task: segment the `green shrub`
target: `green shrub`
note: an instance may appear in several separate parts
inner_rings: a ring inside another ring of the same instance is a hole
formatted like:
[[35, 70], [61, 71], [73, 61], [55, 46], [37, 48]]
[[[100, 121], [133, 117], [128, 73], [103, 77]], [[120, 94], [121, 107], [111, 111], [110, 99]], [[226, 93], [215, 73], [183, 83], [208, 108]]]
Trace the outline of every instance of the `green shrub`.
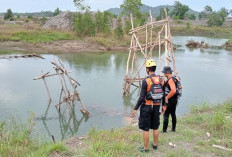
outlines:
[[57, 6], [57, 9], [54, 11], [53, 16], [56, 16], [61, 12]]
[[124, 34], [121, 22], [122, 22], [121, 19], [122, 18], [118, 18], [117, 22], [117, 26], [115, 30], [114, 31], [116, 36], [118, 40], [122, 39], [124, 36]]
[[96, 30], [95, 22], [93, 20], [92, 16], [90, 12], [85, 12], [84, 14], [78, 13], [75, 19], [75, 30], [80, 37], [93, 36], [95, 36]]
[[217, 111], [214, 116], [213, 118], [212, 116], [211, 127], [215, 130], [223, 130], [224, 129], [226, 120], [225, 113], [224, 113], [221, 111]]
[[13, 13], [11, 9], [8, 9], [6, 13], [4, 15], [4, 20], [7, 20], [13, 18]]

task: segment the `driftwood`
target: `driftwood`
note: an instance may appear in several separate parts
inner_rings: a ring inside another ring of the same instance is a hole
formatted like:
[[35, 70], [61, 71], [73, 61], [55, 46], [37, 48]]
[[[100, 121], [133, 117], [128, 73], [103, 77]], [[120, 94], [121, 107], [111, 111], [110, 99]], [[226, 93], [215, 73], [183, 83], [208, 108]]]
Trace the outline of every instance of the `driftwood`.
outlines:
[[227, 148], [219, 145], [213, 145], [212, 147], [224, 150], [228, 151], [232, 151], [232, 149]]
[[41, 56], [37, 54], [27, 54], [25, 55], [15, 55], [1, 56], [0, 59], [12, 59], [25, 58], [35, 58], [46, 59]]
[[209, 45], [206, 43], [202, 41], [200, 42], [196, 42], [192, 40], [189, 40], [186, 45], [188, 48], [209, 48]]
[[[172, 61], [173, 65], [173, 69], [176, 75], [177, 73], [175, 63], [174, 54], [173, 49], [174, 49], [173, 45], [172, 38], [170, 31], [170, 18], [168, 17], [166, 9], [164, 9], [165, 11], [166, 18], [163, 20], [157, 21], [153, 21], [151, 10], [149, 11], [150, 17], [150, 22], [147, 22], [145, 25], [134, 28], [133, 18], [132, 14], [130, 14], [131, 20], [131, 24], [132, 28], [129, 32], [130, 35], [131, 33], [131, 41], [126, 67], [126, 73], [124, 78], [123, 93], [124, 96], [130, 93], [130, 91], [131, 85], [135, 87], [141, 87], [141, 84], [142, 78], [140, 78], [140, 73], [145, 64], [147, 60], [151, 58], [154, 48], [158, 47], [159, 49], [159, 58], [160, 62], [159, 63], [160, 69], [159, 70], [161, 71], [162, 62], [161, 55], [161, 49], [164, 44], [165, 50], [165, 66], [169, 66]], [[138, 64], [137, 57], [137, 51], [141, 51], [139, 52], [144, 56], [144, 60], [143, 64], [139, 66]], [[144, 33], [144, 37], [145, 43], [143, 43], [144, 41], [139, 39]], [[161, 28], [157, 33], [157, 28], [158, 28], [161, 27]], [[136, 66], [133, 65], [136, 64]]]

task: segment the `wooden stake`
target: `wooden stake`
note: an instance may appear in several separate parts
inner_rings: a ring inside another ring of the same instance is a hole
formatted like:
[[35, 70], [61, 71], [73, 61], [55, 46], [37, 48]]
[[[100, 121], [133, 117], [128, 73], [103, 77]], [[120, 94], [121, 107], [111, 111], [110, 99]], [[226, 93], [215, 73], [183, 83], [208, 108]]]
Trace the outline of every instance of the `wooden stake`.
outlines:
[[147, 56], [147, 48], [148, 44], [147, 46], [148, 42], [148, 36], [147, 23], [146, 25], [146, 44], [145, 53]]
[[153, 19], [152, 15], [151, 10], [149, 10], [150, 16], [151, 27], [150, 36], [150, 42], [152, 42], [153, 31], [153, 27], [152, 22], [153, 24]]
[[131, 12], [130, 14], [131, 22], [132, 30], [134, 30], [134, 29], [133, 16]]
[[159, 67], [160, 71], [160, 76], [161, 74], [162, 65], [161, 54], [161, 45], [160, 36], [160, 32], [159, 34], [159, 56], [160, 68]]
[[49, 103], [52, 101], [50, 93], [46, 82], [45, 78], [43, 78], [43, 81], [45, 85], [47, 93], [48, 93], [48, 97]]

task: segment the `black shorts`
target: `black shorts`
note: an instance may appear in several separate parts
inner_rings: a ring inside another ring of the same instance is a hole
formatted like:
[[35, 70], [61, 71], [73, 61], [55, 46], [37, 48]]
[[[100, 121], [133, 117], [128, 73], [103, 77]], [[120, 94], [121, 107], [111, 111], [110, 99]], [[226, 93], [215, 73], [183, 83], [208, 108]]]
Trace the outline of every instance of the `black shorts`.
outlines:
[[152, 105], [141, 105], [139, 121], [139, 128], [144, 131], [149, 131], [149, 129], [157, 130], [159, 128], [160, 122], [160, 114], [159, 109], [160, 111], [160, 105], [153, 105], [153, 108]]

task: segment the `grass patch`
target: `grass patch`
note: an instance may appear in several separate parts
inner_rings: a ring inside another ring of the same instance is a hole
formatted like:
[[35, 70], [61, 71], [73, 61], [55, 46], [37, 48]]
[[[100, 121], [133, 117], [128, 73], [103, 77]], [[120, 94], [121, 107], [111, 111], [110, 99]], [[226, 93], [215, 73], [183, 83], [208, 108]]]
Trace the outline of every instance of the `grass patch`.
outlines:
[[[150, 146], [150, 152], [146, 154], [140, 153], [138, 150], [139, 147], [143, 145], [142, 138], [142, 132], [136, 127], [127, 127], [119, 129], [113, 129], [109, 131], [96, 130], [94, 129], [89, 133], [88, 138], [84, 140], [86, 147], [85, 149], [77, 149], [78, 155], [93, 156], [149, 156], [153, 155], [158, 156], [168, 156], [172, 157], [187, 156], [200, 156], [204, 155], [213, 156], [231, 156], [232, 152], [216, 149], [212, 147], [213, 144], [220, 145], [232, 149], [232, 142], [231, 138], [232, 134], [232, 102], [231, 100], [220, 105], [212, 106], [206, 103], [197, 106], [193, 106], [191, 112], [187, 115], [178, 119], [177, 130], [176, 134], [169, 131], [167, 134], [160, 133], [159, 140], [159, 151], [152, 151], [152, 148]], [[170, 148], [168, 145], [169, 141], [177, 145], [175, 148]], [[206, 132], [208, 132], [211, 134], [211, 138], [206, 137]], [[150, 132], [150, 142], [152, 139], [152, 132]], [[162, 123], [162, 117], [160, 122]], [[160, 128], [162, 128], [162, 124], [161, 124]]]
[[90, 37], [84, 38], [84, 41], [89, 42], [95, 43], [105, 47], [108, 48], [117, 46], [128, 47], [128, 46], [130, 43], [130, 37], [127, 35], [125, 35], [123, 39], [118, 40], [113, 34], [111, 35], [105, 36], [107, 35], [98, 34], [94, 37]]
[[30, 43], [49, 42], [59, 40], [65, 40], [76, 39], [75, 37], [75, 33], [71, 32], [65, 32], [53, 30], [45, 30], [41, 29], [41, 26], [34, 24], [14, 25], [10, 25], [4, 24], [6, 25], [0, 25], [0, 41], [21, 41]]
[[14, 33], [12, 39], [15, 40], [20, 40], [26, 42], [36, 43], [41, 42], [49, 42], [59, 40], [67, 40], [72, 39], [70, 34], [66, 33], [57, 32], [47, 31], [21, 31], [23, 32], [18, 32]]
[[[92, 129], [89, 133], [87, 138], [83, 140], [84, 144], [79, 148], [78, 147], [72, 152], [62, 143], [57, 143], [55, 144], [47, 142], [39, 142], [40, 140], [31, 136], [31, 129], [34, 124], [33, 118], [30, 118], [27, 125], [12, 118], [8, 123], [4, 122], [0, 122], [0, 156], [26, 156], [45, 157], [55, 153], [57, 153], [63, 156], [69, 156], [73, 155], [80, 156], [121, 156], [168, 156], [172, 157], [187, 156], [232, 156], [232, 152], [217, 149], [212, 147], [213, 144], [220, 145], [232, 149], [232, 142], [231, 138], [232, 134], [232, 99], [222, 104], [214, 106], [211, 106], [206, 103], [198, 106], [193, 106], [191, 112], [187, 115], [178, 119], [177, 128], [177, 132], [160, 133], [159, 140], [159, 147], [158, 151], [153, 151], [151, 147], [149, 153], [140, 153], [138, 148], [143, 145], [142, 136], [142, 131], [135, 127], [130, 126], [122, 128], [108, 130], [110, 131]], [[169, 148], [169, 142], [176, 144], [175, 148]], [[210, 138], [206, 137], [206, 132], [211, 134]], [[150, 132], [150, 141], [152, 141], [152, 132]], [[161, 119], [161, 124], [160, 128], [162, 128], [162, 116]]]
[[227, 38], [231, 38], [232, 32], [232, 28], [230, 27], [214, 27], [198, 26], [191, 26], [191, 29], [183, 29], [183, 27], [172, 27], [171, 30], [172, 34], [175, 35], [190, 35], [199, 36], [214, 37]]
[[58, 143], [54, 144], [49, 142], [41, 142], [41, 139], [32, 137], [31, 132], [34, 125], [34, 117], [33, 117], [28, 120], [28, 124], [23, 123], [21, 120], [16, 120], [16, 119], [12, 117], [9, 122], [0, 122], [0, 156], [6, 157], [11, 156], [40, 157], [46, 157], [55, 152], [61, 154], [68, 154], [68, 148], [65, 147], [63, 143]]
[[[21, 41], [29, 43], [33, 43], [48, 42], [60, 40], [81, 40], [74, 31], [68, 31], [46, 30], [41, 29], [41, 26], [37, 24], [17, 24], [13, 25], [9, 24], [2, 24], [0, 27], [0, 41]], [[172, 35], [188, 35], [212, 37], [231, 38], [232, 34], [232, 27], [213, 27], [199, 26], [189, 25], [189, 28], [185, 26], [183, 27], [177, 26], [179, 27], [171, 27]], [[107, 48], [118, 46], [123, 47], [128, 47], [130, 44], [130, 40], [131, 36], [127, 34], [124, 34], [124, 38], [120, 39], [116, 38], [113, 32], [110, 34], [98, 34], [94, 37], [86, 37], [82, 40], [93, 43], [101, 45]], [[140, 36], [140, 40], [143, 44], [145, 41], [145, 36]], [[162, 27], [155, 27], [154, 31], [158, 32]], [[232, 46], [232, 41], [230, 40], [227, 45], [231, 45], [228, 49], [231, 49]]]
[[7, 40], [14, 41], [22, 41], [30, 43], [50, 42], [52, 41], [61, 40], [68, 40], [73, 39], [71, 35], [67, 33], [58, 32], [52, 31], [19, 31], [21, 32], [16, 32], [9, 36], [2, 36], [0, 37], [0, 41], [9, 41]]

